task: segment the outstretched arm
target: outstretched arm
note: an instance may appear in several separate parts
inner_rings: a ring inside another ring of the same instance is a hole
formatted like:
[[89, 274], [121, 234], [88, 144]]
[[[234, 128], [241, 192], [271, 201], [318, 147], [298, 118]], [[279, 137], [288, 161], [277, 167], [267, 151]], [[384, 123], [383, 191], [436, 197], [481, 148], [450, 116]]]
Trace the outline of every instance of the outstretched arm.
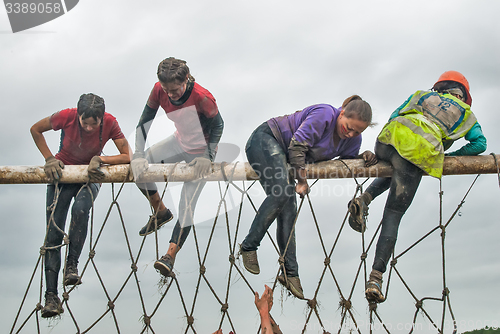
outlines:
[[255, 304], [259, 312], [261, 320], [261, 334], [272, 334], [273, 332], [271, 324], [270, 315], [269, 313], [272, 307], [273, 303], [273, 291], [269, 286], [265, 285], [265, 290], [260, 299], [258, 292], [255, 292]]
[[151, 108], [147, 103], [144, 108], [143, 112], [136, 128], [135, 148], [135, 152], [139, 155], [144, 155], [144, 150], [145, 144], [148, 132], [156, 115], [158, 108]]
[[52, 130], [52, 126], [50, 122], [50, 117], [46, 117], [33, 125], [30, 129], [31, 134], [36, 145], [39, 150], [45, 159], [49, 157], [54, 156], [53, 155], [48, 146], [44, 137], [43, 132], [47, 131]]
[[448, 156], [472, 156], [477, 155], [485, 151], [487, 146], [486, 139], [478, 122], [476, 122], [473, 126], [467, 133], [464, 138], [470, 142], [455, 151], [445, 154]]
[[126, 164], [130, 162], [130, 156], [129, 154], [130, 150], [128, 142], [126, 138], [115, 139], [114, 142], [115, 144], [120, 153], [121, 154], [110, 156], [100, 156], [101, 160], [103, 164], [108, 164], [112, 165], [117, 164]]
[[62, 170], [64, 167], [64, 163], [54, 157], [48, 146], [44, 137], [43, 132], [50, 130], [52, 130], [52, 126], [50, 122], [50, 117], [47, 117], [35, 123], [31, 128], [30, 131], [37, 147], [45, 159], [45, 163], [44, 168], [45, 173], [51, 182], [57, 181], [62, 175]]
[[101, 164], [124, 164], [130, 162], [130, 150], [128, 142], [125, 138], [120, 138], [118, 139], [114, 139], [114, 142], [120, 153], [121, 154], [110, 156], [94, 156], [91, 160], [88, 167], [88, 174], [90, 182], [102, 182], [105, 176], [103, 172], [100, 169]]

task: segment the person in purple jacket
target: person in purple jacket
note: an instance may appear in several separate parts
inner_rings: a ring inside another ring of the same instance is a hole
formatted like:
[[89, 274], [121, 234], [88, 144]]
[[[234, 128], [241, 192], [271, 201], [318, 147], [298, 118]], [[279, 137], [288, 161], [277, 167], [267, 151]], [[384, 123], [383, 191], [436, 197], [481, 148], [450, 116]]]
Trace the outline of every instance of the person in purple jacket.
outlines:
[[253, 274], [259, 274], [260, 270], [256, 251], [270, 225], [277, 219], [277, 241], [284, 264], [277, 280], [298, 298], [304, 299], [303, 291], [300, 283], [296, 253], [295, 232], [293, 227], [297, 211], [296, 191], [302, 199], [309, 191], [306, 175], [306, 164], [338, 158], [363, 158], [367, 167], [377, 163], [376, 155], [369, 151], [359, 154], [362, 139], [360, 134], [368, 127], [372, 125], [372, 113], [370, 105], [356, 94], [345, 100], [340, 109], [327, 104], [313, 105], [289, 115], [273, 118], [262, 124], [252, 133], [245, 148], [248, 161], [260, 178], [260, 182], [267, 196], [261, 205], [253, 221], [248, 234], [240, 246], [240, 250], [246, 270]]

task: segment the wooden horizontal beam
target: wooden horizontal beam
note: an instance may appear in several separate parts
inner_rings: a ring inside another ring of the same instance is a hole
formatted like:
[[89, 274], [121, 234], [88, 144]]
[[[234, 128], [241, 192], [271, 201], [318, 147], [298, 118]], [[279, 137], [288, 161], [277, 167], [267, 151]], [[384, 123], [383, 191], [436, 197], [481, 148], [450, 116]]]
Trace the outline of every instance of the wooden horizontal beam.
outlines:
[[[382, 161], [372, 167], [364, 167], [363, 159], [348, 159], [344, 160], [331, 160], [308, 165], [307, 170], [308, 179], [324, 179], [362, 177], [389, 177], [393, 174], [391, 165]], [[477, 156], [445, 157], [443, 175], [484, 174], [498, 173], [498, 168], [495, 158], [500, 162], [500, 155], [481, 155]], [[138, 181], [143, 182], [183, 182], [195, 180], [193, 168], [184, 163], [176, 164], [151, 164], [147, 170]], [[48, 183], [48, 179], [45, 174], [42, 166], [0, 166], [0, 184], [39, 184]], [[213, 172], [204, 179], [208, 181], [239, 180], [256, 180], [260, 178], [247, 162], [235, 162], [231, 163], [213, 163]], [[106, 176], [102, 183], [111, 183], [134, 182], [133, 178], [129, 172], [129, 165], [114, 165], [100, 167]], [[60, 183], [84, 183], [88, 181], [86, 165], [67, 165], [63, 170], [63, 174]]]

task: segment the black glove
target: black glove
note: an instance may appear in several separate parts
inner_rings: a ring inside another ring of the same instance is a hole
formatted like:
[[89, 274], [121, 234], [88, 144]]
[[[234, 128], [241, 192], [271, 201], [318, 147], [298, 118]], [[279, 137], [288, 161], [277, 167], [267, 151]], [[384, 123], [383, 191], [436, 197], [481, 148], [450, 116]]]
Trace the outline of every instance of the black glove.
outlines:
[[62, 169], [64, 168], [64, 164], [62, 161], [58, 160], [53, 156], [49, 156], [51, 157], [46, 158], [46, 162], [44, 166], [44, 170], [51, 183], [55, 183], [53, 182], [59, 179], [62, 175]]
[[207, 175], [212, 172], [212, 162], [208, 159], [204, 157], [197, 157], [187, 165], [192, 166], [194, 166], [194, 173], [197, 178], [201, 178]]
[[367, 150], [361, 154], [362, 157], [365, 162], [365, 166], [368, 167], [374, 165], [379, 162], [378, 161], [377, 156], [373, 153], [371, 151]]
[[100, 182], [105, 178], [105, 174], [100, 170], [101, 162], [102, 164], [102, 159], [98, 156], [94, 156], [91, 160], [88, 167], [88, 176], [90, 181], [93, 182]]

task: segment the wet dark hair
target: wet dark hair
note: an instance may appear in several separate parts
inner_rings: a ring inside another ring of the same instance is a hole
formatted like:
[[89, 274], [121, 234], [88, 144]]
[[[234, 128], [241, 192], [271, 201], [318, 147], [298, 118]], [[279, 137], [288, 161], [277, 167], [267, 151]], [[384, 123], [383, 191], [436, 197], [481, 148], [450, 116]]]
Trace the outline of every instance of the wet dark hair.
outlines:
[[187, 78], [194, 83], [195, 77], [191, 76], [189, 68], [186, 64], [186, 61], [174, 58], [175, 57], [169, 57], [160, 62], [158, 67], [157, 74], [159, 81], [163, 83], [173, 83], [171, 82], [183, 83]]
[[[103, 120], [105, 109], [105, 104], [103, 98], [92, 93], [84, 94], [81, 95], [77, 105], [77, 115], [82, 117], [82, 119], [86, 119], [92, 117], [97, 123], [97, 119], [101, 120], [99, 131], [99, 152], [102, 152], [102, 136], [103, 126], [104, 120]], [[83, 140], [83, 138], [81, 126], [79, 126], [80, 135], [80, 140], [79, 147], [81, 147]], [[79, 120], [78, 123], [80, 125]]]
[[348, 118], [354, 118], [358, 119], [363, 122], [367, 123], [369, 127], [373, 126], [377, 123], [372, 123], [372, 111], [371, 106], [358, 95], [353, 95], [344, 100], [342, 107], [344, 111], [344, 116]]
[[103, 98], [92, 93], [84, 94], [81, 95], [77, 105], [77, 112], [78, 116], [82, 116], [82, 119], [86, 119], [92, 117], [96, 122], [98, 118], [102, 120], [104, 115], [105, 109], [105, 104]]
[[454, 88], [458, 88], [461, 90], [464, 101], [467, 97], [467, 95], [465, 87], [461, 84], [457, 82], [453, 81], [442, 81], [436, 83], [433, 88], [437, 93], [444, 94], [449, 92], [447, 91]]

